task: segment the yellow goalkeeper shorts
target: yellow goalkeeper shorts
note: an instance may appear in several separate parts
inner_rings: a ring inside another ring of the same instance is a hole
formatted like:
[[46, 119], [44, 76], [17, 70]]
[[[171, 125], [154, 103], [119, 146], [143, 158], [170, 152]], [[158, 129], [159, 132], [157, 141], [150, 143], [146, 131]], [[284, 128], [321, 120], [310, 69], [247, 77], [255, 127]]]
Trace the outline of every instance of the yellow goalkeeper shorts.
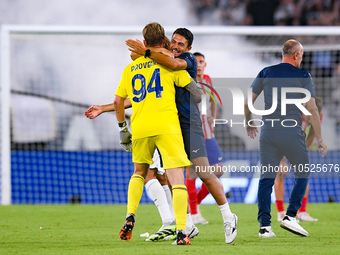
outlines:
[[190, 162], [187, 157], [184, 147], [182, 135], [162, 134], [164, 135], [160, 135], [149, 137], [136, 139], [132, 139], [132, 158], [133, 162], [141, 164], [145, 163], [150, 165], [153, 163], [152, 159], [155, 149], [158, 148], [163, 162], [163, 168], [167, 169], [190, 166]]

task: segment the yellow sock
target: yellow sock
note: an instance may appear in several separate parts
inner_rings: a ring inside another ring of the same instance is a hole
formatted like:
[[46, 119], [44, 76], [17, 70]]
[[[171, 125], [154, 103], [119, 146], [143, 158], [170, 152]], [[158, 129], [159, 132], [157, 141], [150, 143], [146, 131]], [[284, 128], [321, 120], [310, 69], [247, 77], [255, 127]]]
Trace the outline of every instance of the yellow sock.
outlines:
[[136, 215], [138, 206], [143, 192], [144, 183], [144, 179], [142, 176], [134, 174], [131, 178], [129, 183], [128, 192], [127, 215], [128, 214], [132, 213], [135, 215]]
[[173, 205], [175, 216], [178, 231], [179, 230], [185, 230], [186, 220], [186, 215], [188, 203], [188, 196], [187, 189], [185, 185], [175, 185], [172, 187], [173, 197]]

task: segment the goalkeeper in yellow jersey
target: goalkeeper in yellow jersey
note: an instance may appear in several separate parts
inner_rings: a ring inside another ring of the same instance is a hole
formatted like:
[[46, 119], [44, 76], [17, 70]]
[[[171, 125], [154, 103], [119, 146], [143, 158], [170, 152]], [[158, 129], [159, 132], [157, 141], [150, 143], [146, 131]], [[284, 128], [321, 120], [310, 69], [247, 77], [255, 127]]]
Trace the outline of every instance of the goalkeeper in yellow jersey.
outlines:
[[[186, 221], [187, 195], [183, 172], [185, 167], [191, 164], [184, 151], [183, 140], [179, 123], [175, 101], [175, 89], [173, 85], [186, 88], [200, 101], [201, 93], [194, 82], [186, 71], [172, 71], [164, 68], [149, 58], [150, 51], [147, 51], [144, 58], [139, 58], [125, 68], [116, 93], [114, 104], [116, 111], [116, 115], [120, 129], [121, 144], [128, 151], [131, 147], [131, 135], [126, 127], [124, 101], [128, 96], [132, 104], [133, 113], [131, 118], [132, 140], [132, 152], [135, 169], [134, 174], [130, 180], [128, 194], [127, 217], [119, 235], [122, 240], [129, 240], [135, 223], [137, 208], [143, 191], [144, 179], [147, 173], [155, 149], [158, 148], [162, 156], [164, 168], [167, 174], [168, 180], [172, 187], [174, 209], [177, 226], [177, 245], [184, 245], [191, 244], [189, 238], [184, 233]], [[156, 47], [162, 46], [165, 40], [164, 29], [157, 23], [150, 23], [142, 30], [146, 45]]]

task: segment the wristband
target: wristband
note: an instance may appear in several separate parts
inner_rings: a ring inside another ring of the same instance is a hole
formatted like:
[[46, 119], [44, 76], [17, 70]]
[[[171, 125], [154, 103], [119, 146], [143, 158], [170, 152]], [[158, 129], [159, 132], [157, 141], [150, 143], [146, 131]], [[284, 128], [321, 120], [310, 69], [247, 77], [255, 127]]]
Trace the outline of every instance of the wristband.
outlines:
[[151, 50], [149, 49], [148, 48], [145, 52], [144, 56], [145, 58], [150, 57], [151, 53]]
[[122, 121], [124, 122], [118, 122], [118, 124], [120, 131], [124, 130], [127, 126], [127, 125], [126, 121]]
[[322, 138], [321, 141], [318, 141], [317, 139], [318, 144], [320, 144], [324, 141], [323, 140]]

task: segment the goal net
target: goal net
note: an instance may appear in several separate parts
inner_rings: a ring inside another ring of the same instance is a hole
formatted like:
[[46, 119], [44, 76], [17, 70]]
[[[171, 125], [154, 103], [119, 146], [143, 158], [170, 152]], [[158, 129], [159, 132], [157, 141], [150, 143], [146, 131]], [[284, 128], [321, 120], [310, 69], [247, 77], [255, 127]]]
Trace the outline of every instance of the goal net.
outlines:
[[[119, 133], [114, 113], [105, 113], [92, 120], [85, 118], [84, 111], [92, 104], [108, 104], [113, 102], [115, 92], [125, 66], [131, 62], [125, 40], [130, 38], [142, 40], [142, 27], [56, 27], [2, 26], [1, 35], [1, 196], [2, 204], [80, 203], [125, 203], [129, 178], [133, 172], [131, 154], [120, 149], [119, 142]], [[208, 64], [206, 70], [221, 98], [222, 104], [217, 103], [219, 119], [229, 120], [234, 117], [232, 111], [234, 106], [231, 93], [223, 89], [224, 84], [233, 84], [241, 89], [246, 97], [246, 92], [252, 81], [263, 67], [281, 62], [281, 47], [287, 39], [295, 38], [303, 44], [305, 52], [302, 68], [310, 72], [314, 81], [316, 95], [323, 100], [323, 119], [322, 123], [323, 135], [331, 151], [324, 160], [314, 151], [310, 152], [311, 163], [335, 164], [340, 162], [339, 146], [340, 120], [339, 104], [340, 100], [339, 76], [340, 72], [340, 29], [331, 27], [326, 28], [238, 27], [190, 27], [195, 37], [191, 52], [202, 52]], [[252, 140], [246, 136], [245, 128], [240, 126], [216, 125], [215, 135], [223, 154], [224, 166], [232, 166], [238, 169], [243, 165], [254, 166], [259, 165], [258, 139]], [[231, 202], [256, 202], [256, 175], [247, 175], [237, 179], [222, 178], [226, 193], [231, 194]], [[340, 182], [334, 178], [311, 178], [310, 202], [324, 202], [331, 199], [340, 200]], [[176, 27], [166, 27], [166, 31], [169, 38]], [[286, 180], [287, 191], [292, 185], [293, 179]], [[142, 198], [142, 202], [150, 202], [145, 193]], [[233, 120], [242, 122], [243, 116], [239, 116]], [[132, 114], [131, 110], [127, 110], [127, 117]], [[264, 107], [259, 102], [258, 107]], [[224, 176], [231, 176], [230, 172]]]

